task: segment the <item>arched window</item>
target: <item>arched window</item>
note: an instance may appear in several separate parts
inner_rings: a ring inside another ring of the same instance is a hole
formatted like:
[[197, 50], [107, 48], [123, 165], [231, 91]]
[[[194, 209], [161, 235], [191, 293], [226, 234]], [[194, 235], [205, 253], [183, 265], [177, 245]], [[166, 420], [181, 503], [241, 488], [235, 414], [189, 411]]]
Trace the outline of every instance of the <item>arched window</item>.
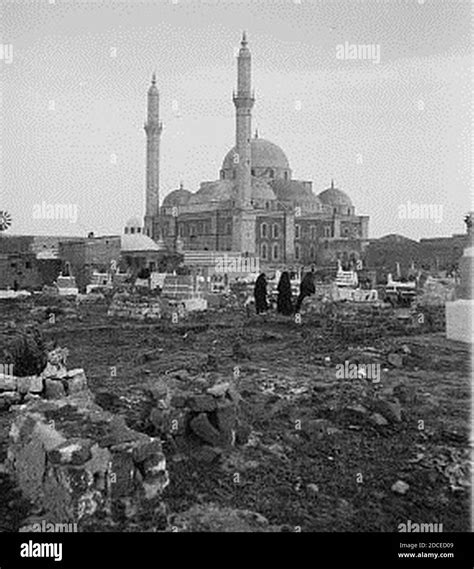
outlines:
[[193, 224], [191, 224], [190, 229], [190, 236], [194, 236], [196, 234], [195, 227]]
[[325, 226], [324, 229], [324, 236], [327, 237], [331, 237], [331, 227], [329, 226]]
[[133, 227], [130, 228], [130, 233], [133, 234], [135, 233], [135, 228]]
[[295, 238], [298, 239], [300, 238], [300, 225], [295, 225]]
[[268, 210], [270, 208], [270, 204], [269, 202], [265, 202], [265, 208]]
[[300, 249], [299, 245], [295, 245], [295, 259], [298, 260], [300, 259]]
[[269, 174], [270, 178], [274, 178], [274, 171], [273, 169], [269, 169]]
[[251, 170], [251, 175], [254, 176], [255, 176], [255, 170], [253, 167]]
[[236, 177], [236, 171], [234, 168], [233, 173], [233, 175], [232, 176], [234, 180]]
[[285, 171], [284, 174], [284, 179], [287, 180], [288, 180], [289, 175], [287, 171]]
[[315, 259], [315, 251], [314, 246], [311, 246], [310, 249], [310, 258], [313, 262]]
[[273, 247], [273, 258], [274, 260], [278, 260], [279, 254], [279, 249], [278, 244], [274, 244]]
[[273, 238], [278, 238], [279, 236], [279, 228], [278, 224], [273, 224]]
[[317, 230], [316, 226], [311, 226], [311, 238], [312, 240], [316, 240], [317, 236]]
[[267, 258], [267, 246], [264, 242], [261, 246], [261, 255], [262, 259], [266, 260]]
[[266, 223], [262, 223], [261, 228], [261, 236], [262, 238], [266, 238], [267, 236], [267, 225]]

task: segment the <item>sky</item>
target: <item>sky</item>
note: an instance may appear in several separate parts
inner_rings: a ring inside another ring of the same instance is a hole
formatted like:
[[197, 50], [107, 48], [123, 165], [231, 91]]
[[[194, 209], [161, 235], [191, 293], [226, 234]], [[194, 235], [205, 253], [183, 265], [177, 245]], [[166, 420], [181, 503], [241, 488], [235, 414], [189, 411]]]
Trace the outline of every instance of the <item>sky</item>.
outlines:
[[[244, 29], [252, 55], [252, 78], [256, 97], [252, 121], [260, 136], [280, 145], [287, 156], [295, 179], [312, 181], [315, 194], [334, 184], [350, 196], [358, 214], [370, 215], [369, 237], [398, 233], [414, 239], [464, 232], [463, 217], [472, 206], [472, 161], [471, 0], [103, 0], [0, 0], [0, 209], [12, 215], [11, 234], [121, 234], [128, 218], [144, 215], [146, 97], [152, 74], [156, 70], [162, 128], [160, 199], [183, 183], [185, 188], [195, 192], [202, 181], [218, 179], [222, 160], [235, 141], [232, 91], [236, 85], [236, 52]], [[345, 55], [349, 46], [373, 45], [373, 57], [352, 59], [336, 57], [342, 48]], [[37, 211], [61, 203], [77, 214], [51, 220]], [[415, 206], [431, 206], [420, 213]]]

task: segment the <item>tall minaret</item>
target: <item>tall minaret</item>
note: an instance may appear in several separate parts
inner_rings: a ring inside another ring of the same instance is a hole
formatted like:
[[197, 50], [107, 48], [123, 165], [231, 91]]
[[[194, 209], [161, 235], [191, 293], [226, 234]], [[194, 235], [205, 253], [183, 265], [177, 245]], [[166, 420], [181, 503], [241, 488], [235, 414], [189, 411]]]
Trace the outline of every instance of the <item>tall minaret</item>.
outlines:
[[236, 166], [236, 175], [238, 191], [238, 202], [239, 207], [246, 209], [250, 208], [251, 193], [251, 111], [255, 100], [251, 87], [251, 56], [250, 51], [247, 46], [246, 34], [243, 32], [238, 58], [238, 67], [237, 90], [233, 95], [233, 100], [236, 110], [236, 155], [234, 159]]
[[156, 223], [158, 219], [159, 207], [159, 168], [160, 146], [160, 138], [162, 130], [162, 124], [159, 119], [159, 94], [156, 84], [156, 76], [154, 72], [152, 78], [152, 83], [148, 91], [148, 114], [147, 121], [144, 126], [147, 138], [146, 173], [146, 207], [144, 224], [145, 233], [154, 239], [158, 239]]

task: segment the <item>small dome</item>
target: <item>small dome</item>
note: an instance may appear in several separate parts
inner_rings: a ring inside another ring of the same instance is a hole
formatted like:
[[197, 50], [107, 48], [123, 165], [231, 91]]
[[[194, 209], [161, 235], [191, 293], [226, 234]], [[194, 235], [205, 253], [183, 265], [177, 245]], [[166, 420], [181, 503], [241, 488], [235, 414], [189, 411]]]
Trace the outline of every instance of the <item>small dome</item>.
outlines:
[[160, 251], [160, 249], [156, 243], [152, 239], [146, 235], [142, 233], [136, 233], [132, 234], [128, 233], [121, 236], [121, 250], [124, 252], [135, 252], [139, 251], [144, 252], [156, 251]]
[[353, 207], [351, 199], [342, 191], [334, 187], [332, 183], [331, 187], [321, 192], [318, 196], [322, 203], [326, 205], [335, 206], [340, 206]]
[[131, 217], [126, 223], [125, 227], [128, 228], [141, 228], [142, 226], [142, 221], [137, 217]]
[[164, 198], [162, 206], [167, 207], [186, 205], [189, 201], [190, 198], [193, 194], [189, 191], [181, 187], [171, 192]]
[[[288, 160], [285, 154], [281, 148], [275, 144], [262, 138], [255, 137], [251, 139], [251, 168], [268, 168], [285, 170], [289, 170], [290, 168]], [[235, 168], [234, 156], [236, 153], [236, 147], [233, 147], [227, 154], [224, 159], [222, 166], [222, 170], [231, 170]]]

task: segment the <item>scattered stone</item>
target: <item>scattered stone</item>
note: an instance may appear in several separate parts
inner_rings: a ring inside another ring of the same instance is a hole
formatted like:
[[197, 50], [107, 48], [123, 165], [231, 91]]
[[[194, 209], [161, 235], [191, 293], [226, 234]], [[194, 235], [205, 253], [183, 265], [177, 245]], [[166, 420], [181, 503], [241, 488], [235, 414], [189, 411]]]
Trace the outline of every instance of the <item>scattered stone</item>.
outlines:
[[211, 412], [217, 409], [217, 404], [215, 398], [211, 395], [193, 395], [188, 399], [187, 404], [192, 411], [201, 412]]
[[219, 431], [211, 424], [206, 414], [201, 412], [199, 415], [190, 421], [190, 426], [194, 433], [203, 440], [213, 446], [219, 446], [221, 439], [221, 435]]
[[80, 368], [77, 369], [69, 370], [66, 377], [67, 379], [68, 395], [74, 395], [81, 392], [87, 390], [87, 379], [84, 370]]
[[380, 399], [375, 402], [374, 406], [374, 410], [379, 413], [384, 417], [390, 422], [400, 423], [402, 420], [402, 407], [397, 399], [390, 401], [384, 399]]
[[405, 482], [401, 480], [398, 480], [397, 482], [392, 485], [391, 490], [396, 493], [403, 495], [407, 492], [410, 486]]
[[221, 455], [221, 449], [207, 445], [202, 445], [193, 451], [192, 456], [195, 460], [201, 461], [209, 464], [215, 462]]
[[38, 394], [42, 392], [44, 388], [44, 385], [43, 378], [39, 376], [30, 376], [30, 380], [29, 391], [31, 393], [36, 393]]
[[55, 448], [48, 453], [48, 457], [51, 462], [57, 464], [68, 464], [79, 465], [83, 464], [92, 458], [92, 454], [91, 451], [92, 441], [88, 439], [70, 439], [69, 441]]
[[370, 417], [370, 421], [374, 424], [378, 426], [386, 426], [390, 423], [379, 413], [373, 413]]
[[217, 384], [212, 387], [207, 389], [207, 393], [217, 398], [224, 397], [227, 393], [230, 387], [230, 383], [229, 382], [225, 382], [223, 383]]
[[56, 380], [45, 377], [45, 397], [48, 399], [61, 399], [66, 397], [66, 393], [65, 389], [61, 380]]
[[16, 391], [5, 391], [0, 394], [0, 408], [8, 408], [13, 405], [20, 403], [21, 399], [21, 395]]
[[400, 354], [393, 352], [388, 355], [388, 362], [395, 367], [399, 368], [403, 366], [404, 360], [403, 356]]

